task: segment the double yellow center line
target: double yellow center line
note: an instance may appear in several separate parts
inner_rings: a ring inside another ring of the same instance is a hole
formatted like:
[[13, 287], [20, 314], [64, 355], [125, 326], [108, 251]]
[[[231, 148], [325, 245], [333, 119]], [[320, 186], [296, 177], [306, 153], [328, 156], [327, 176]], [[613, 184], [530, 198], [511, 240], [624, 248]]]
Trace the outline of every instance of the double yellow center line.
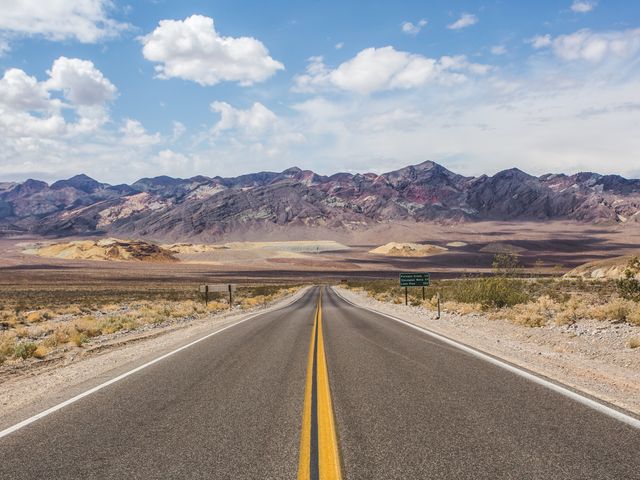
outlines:
[[300, 455], [298, 473], [298, 480], [341, 480], [341, 473], [339, 455], [325, 354], [322, 321], [322, 290], [319, 297], [316, 309], [307, 366], [307, 372], [300, 449]]

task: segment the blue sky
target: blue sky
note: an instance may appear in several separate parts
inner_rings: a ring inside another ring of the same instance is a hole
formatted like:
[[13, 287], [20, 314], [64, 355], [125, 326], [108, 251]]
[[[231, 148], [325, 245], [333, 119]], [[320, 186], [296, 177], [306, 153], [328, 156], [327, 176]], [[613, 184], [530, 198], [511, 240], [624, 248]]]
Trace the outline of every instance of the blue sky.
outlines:
[[309, 1], [305, 2], [110, 0], [0, 0], [0, 180], [58, 179], [82, 172], [113, 184], [148, 176], [234, 175], [259, 170], [280, 170], [295, 165], [322, 173], [341, 171], [386, 171], [430, 158], [462, 174], [477, 175], [515, 166], [532, 173], [594, 171], [640, 177], [640, 3], [617, 0], [368, 2]]

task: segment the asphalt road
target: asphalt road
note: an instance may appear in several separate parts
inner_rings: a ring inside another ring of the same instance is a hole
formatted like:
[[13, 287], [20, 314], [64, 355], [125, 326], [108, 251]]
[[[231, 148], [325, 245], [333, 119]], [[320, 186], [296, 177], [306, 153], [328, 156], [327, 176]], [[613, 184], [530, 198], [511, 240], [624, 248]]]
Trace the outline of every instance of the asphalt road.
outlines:
[[292, 479], [297, 477], [306, 387], [314, 404], [323, 401], [307, 374], [320, 368], [309, 353], [312, 331], [323, 337], [342, 479], [640, 479], [640, 431], [548, 389], [391, 320], [346, 303], [328, 288], [324, 291], [321, 326], [315, 328], [317, 287], [292, 305], [234, 326], [0, 439], [0, 479], [57, 479], [125, 478]]

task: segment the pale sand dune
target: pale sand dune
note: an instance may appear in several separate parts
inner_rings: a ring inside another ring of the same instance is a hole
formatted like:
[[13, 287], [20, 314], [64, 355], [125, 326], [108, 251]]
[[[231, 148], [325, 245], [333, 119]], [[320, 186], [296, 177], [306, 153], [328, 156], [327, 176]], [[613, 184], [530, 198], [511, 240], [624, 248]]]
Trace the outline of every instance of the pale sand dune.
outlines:
[[460, 241], [453, 241], [455, 242], [450, 242], [446, 244], [447, 247], [451, 247], [455, 248], [464, 247], [468, 245], [468, 243]]
[[258, 242], [232, 242], [221, 244], [202, 244], [180, 243], [165, 245], [163, 247], [175, 253], [185, 254], [215, 252], [222, 250], [264, 250], [295, 253], [314, 253], [344, 250], [348, 250], [349, 247], [338, 242], [330, 240], [302, 240], [300, 241], [280, 241]]
[[124, 240], [112, 238], [97, 240], [82, 240], [49, 244], [34, 244], [22, 252], [43, 257], [76, 260], [121, 261], [145, 261], [156, 262], [177, 261], [170, 251], [152, 243], [136, 240]]
[[330, 240], [303, 240], [299, 241], [267, 241], [263, 242], [249, 241], [230, 242], [222, 244], [202, 244], [180, 243], [166, 245], [162, 246], [172, 252], [183, 262], [196, 264], [200, 263], [217, 265], [240, 264], [264, 264], [276, 260], [306, 261], [313, 258], [313, 254], [347, 250], [351, 248], [338, 242]]
[[388, 256], [409, 257], [422, 257], [441, 253], [448, 250], [446, 248], [434, 245], [424, 244], [390, 242], [369, 251], [372, 254]]
[[[563, 277], [572, 278], [579, 278], [605, 280], [612, 280], [623, 278], [629, 261], [634, 257], [630, 256], [622, 256], [608, 259], [593, 261], [577, 267], [566, 273]], [[640, 275], [636, 276], [640, 279]]]
[[480, 252], [489, 253], [501, 254], [502, 253], [516, 254], [524, 252], [527, 249], [506, 243], [495, 242], [491, 242], [479, 250]]

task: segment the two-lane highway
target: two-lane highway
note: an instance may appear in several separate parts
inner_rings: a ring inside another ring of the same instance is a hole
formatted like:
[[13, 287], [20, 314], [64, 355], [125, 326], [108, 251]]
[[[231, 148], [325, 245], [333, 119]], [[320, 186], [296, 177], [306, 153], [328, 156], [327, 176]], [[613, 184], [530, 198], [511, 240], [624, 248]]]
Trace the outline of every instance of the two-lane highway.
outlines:
[[640, 478], [640, 430], [477, 357], [392, 320], [345, 302], [329, 288], [313, 288], [291, 305], [241, 323], [162, 360], [0, 439], [0, 479], [62, 478], [142, 478], [277, 479], [312, 478], [379, 479], [629, 479]]

